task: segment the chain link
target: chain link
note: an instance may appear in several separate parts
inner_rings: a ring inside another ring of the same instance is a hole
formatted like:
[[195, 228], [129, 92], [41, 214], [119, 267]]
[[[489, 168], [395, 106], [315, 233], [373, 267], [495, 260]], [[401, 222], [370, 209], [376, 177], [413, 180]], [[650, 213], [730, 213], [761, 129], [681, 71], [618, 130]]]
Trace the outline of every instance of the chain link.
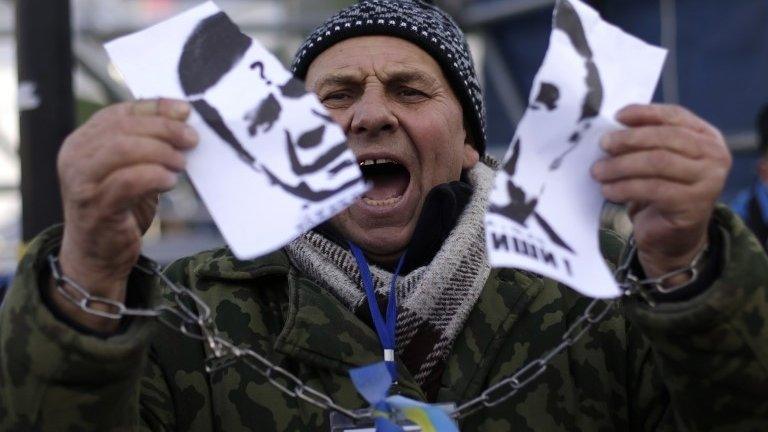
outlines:
[[[60, 293], [67, 299], [86, 312], [101, 317], [116, 320], [126, 316], [156, 317], [160, 315], [160, 311], [154, 310], [134, 309], [126, 307], [124, 303], [118, 302], [107, 298], [89, 295], [90, 293], [68, 277], [62, 274], [59, 263], [58, 258], [52, 255], [48, 257], [53, 278]], [[107, 310], [96, 309], [92, 306], [99, 305], [106, 306]], [[72, 288], [71, 292], [67, 287]]]
[[[514, 374], [500, 381], [483, 391], [479, 396], [460, 405], [452, 412], [452, 417], [459, 419], [470, 415], [485, 407], [493, 407], [512, 397], [547, 370], [552, 359], [574, 344], [595, 324], [601, 321], [615, 305], [616, 301], [604, 302], [596, 299], [589, 304], [583, 313], [568, 329], [561, 337], [561, 341], [557, 346], [538, 358], [525, 365]], [[597, 309], [599, 305], [603, 305], [603, 309]]]
[[[116, 320], [132, 316], [153, 317], [166, 326], [188, 337], [204, 341], [212, 353], [203, 361], [206, 372], [211, 373], [241, 361], [262, 375], [275, 387], [289, 396], [298, 398], [326, 410], [334, 410], [356, 420], [372, 418], [372, 411], [354, 411], [338, 405], [327, 395], [305, 384], [301, 379], [252, 350], [241, 348], [220, 336], [212, 320], [210, 307], [192, 291], [177, 284], [160, 271], [159, 266], [153, 262], [136, 266], [138, 270], [157, 277], [169, 288], [173, 306], [165, 304], [155, 309], [132, 309], [119, 302], [110, 299], [92, 295], [75, 281], [63, 275], [57, 256], [50, 255], [48, 259], [54, 281], [58, 291], [66, 298], [85, 312], [102, 317]], [[106, 311], [93, 307], [97, 305], [108, 307]]]
[[[636, 246], [633, 239], [630, 239], [630, 253], [625, 261], [627, 265], [620, 279], [637, 294], [645, 300], [652, 307], [656, 307], [656, 301], [653, 296], [654, 293], [669, 294], [675, 292], [688, 286], [699, 278], [700, 274], [705, 263], [709, 245], [706, 243], [693, 259], [689, 265], [669, 272], [658, 277], [641, 279], [631, 272], [630, 265], [635, 258], [637, 251]], [[680, 275], [688, 275], [687, 281], [673, 286], [666, 286], [674, 277]]]
[[[134, 309], [114, 300], [92, 295], [76, 282], [62, 274], [58, 259], [52, 255], [48, 259], [57, 290], [82, 310], [101, 317], [116, 319], [130, 316], [153, 317], [170, 328], [192, 338], [204, 341], [212, 353], [204, 361], [205, 372], [212, 373], [241, 361], [264, 377], [276, 388], [285, 394], [305, 401], [322, 409], [337, 411], [355, 420], [372, 419], [373, 410], [351, 410], [339, 405], [328, 395], [307, 385], [298, 377], [249, 348], [242, 348], [221, 337], [211, 317], [210, 307], [193, 292], [169, 279], [155, 262], [136, 266], [140, 271], [157, 277], [169, 288], [174, 305], [163, 305], [155, 309]], [[486, 407], [493, 407], [515, 395], [547, 370], [552, 359], [576, 343], [596, 324], [604, 319], [616, 304], [616, 300], [606, 302], [595, 298], [562, 336], [559, 344], [540, 357], [525, 365], [515, 373], [490, 386], [477, 397], [457, 406], [450, 414], [454, 419], [464, 418]], [[614, 273], [625, 295], [644, 294], [640, 288], [645, 281], [630, 277], [630, 266], [636, 252], [634, 244], [630, 239], [631, 250]], [[106, 311], [93, 307], [97, 305], [105, 307]]]

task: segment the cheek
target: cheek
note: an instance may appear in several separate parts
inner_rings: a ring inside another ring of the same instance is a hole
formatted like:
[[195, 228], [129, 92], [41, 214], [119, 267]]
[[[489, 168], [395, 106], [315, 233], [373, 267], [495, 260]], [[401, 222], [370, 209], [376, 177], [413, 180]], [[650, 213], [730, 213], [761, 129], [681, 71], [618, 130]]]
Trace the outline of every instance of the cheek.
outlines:
[[459, 112], [452, 115], [437, 115], [433, 112], [426, 115], [412, 115], [407, 118], [405, 127], [413, 142], [422, 166], [422, 174], [426, 182], [437, 184], [458, 179], [461, 171], [462, 153], [465, 137], [462, 120]]
[[326, 110], [332, 119], [341, 127], [345, 134], [348, 134], [349, 132], [352, 116], [350, 110], [336, 109], [330, 109], [326, 108]]

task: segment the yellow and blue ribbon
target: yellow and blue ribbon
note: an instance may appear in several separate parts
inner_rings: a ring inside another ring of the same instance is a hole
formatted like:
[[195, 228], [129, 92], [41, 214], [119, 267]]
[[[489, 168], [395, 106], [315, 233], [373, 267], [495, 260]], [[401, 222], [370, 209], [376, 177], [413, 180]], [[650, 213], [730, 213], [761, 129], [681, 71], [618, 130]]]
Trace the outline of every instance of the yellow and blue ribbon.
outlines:
[[350, 370], [350, 376], [358, 391], [374, 409], [374, 424], [377, 432], [403, 432], [403, 428], [398, 425], [396, 419], [403, 417], [419, 426], [423, 432], [458, 432], [458, 427], [443, 409], [439, 407], [398, 395], [394, 396], [386, 396], [392, 383], [392, 377], [385, 362], [380, 362]]
[[398, 419], [406, 418], [420, 427], [423, 432], [458, 432], [457, 426], [445, 412], [438, 407], [401, 396], [387, 396], [393, 381], [397, 378], [394, 355], [396, 344], [397, 299], [396, 288], [396, 280], [404, 261], [405, 254], [400, 257], [390, 284], [385, 318], [379, 309], [375, 294], [373, 280], [368, 263], [362, 250], [350, 241], [349, 246], [357, 262], [363, 286], [367, 299], [375, 329], [379, 337], [384, 355], [384, 361], [350, 370], [350, 376], [357, 390], [373, 408], [374, 424], [377, 432], [404, 432], [398, 424]]

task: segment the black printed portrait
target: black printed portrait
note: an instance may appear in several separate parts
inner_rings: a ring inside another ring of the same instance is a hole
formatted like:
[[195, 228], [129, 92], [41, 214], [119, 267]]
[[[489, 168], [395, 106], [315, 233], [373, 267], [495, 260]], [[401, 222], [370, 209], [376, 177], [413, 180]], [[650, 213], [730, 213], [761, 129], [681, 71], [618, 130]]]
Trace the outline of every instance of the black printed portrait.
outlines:
[[503, 167], [509, 178], [506, 184], [507, 202], [503, 204], [491, 203], [491, 211], [501, 214], [521, 225], [537, 224], [553, 243], [571, 252], [574, 250], [537, 209], [547, 189], [547, 183], [567, 162], [568, 158], [588, 133], [593, 121], [599, 114], [603, 101], [603, 87], [598, 69], [580, 19], [570, 2], [564, 0], [559, 2], [553, 20], [552, 41], [543, 65], [536, 78], [526, 114], [519, 126], [508, 157]]
[[[251, 39], [239, 31], [238, 27], [221, 11], [200, 21], [185, 42], [178, 66], [179, 83], [187, 99], [209, 128], [250, 168], [268, 178], [270, 183], [297, 197], [310, 202], [321, 201], [362, 181], [348, 168], [354, 168], [354, 161], [340, 157], [346, 150], [346, 142], [343, 138], [324, 152], [318, 153], [325, 135], [334, 120], [318, 111], [312, 110], [311, 122], [302, 120], [301, 127], [289, 127], [288, 114], [306, 106], [305, 96], [310, 98], [302, 82], [293, 78], [286, 79], [284, 84], [271, 86], [267, 95], [258, 95], [242, 83], [261, 81], [267, 84], [273, 84], [262, 60], [258, 58]], [[270, 143], [285, 161], [286, 170], [270, 168], [256, 158], [254, 148], [255, 138], [274, 130], [279, 132], [275, 141]], [[221, 111], [225, 105], [230, 118], [225, 118]]]

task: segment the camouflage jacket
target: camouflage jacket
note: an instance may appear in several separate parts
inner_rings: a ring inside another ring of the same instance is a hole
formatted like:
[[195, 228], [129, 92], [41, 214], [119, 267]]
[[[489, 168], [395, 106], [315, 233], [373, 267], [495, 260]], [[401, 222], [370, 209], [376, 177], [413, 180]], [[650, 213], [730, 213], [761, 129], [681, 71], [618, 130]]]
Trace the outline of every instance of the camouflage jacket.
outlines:
[[[716, 213], [723, 244], [720, 278], [709, 289], [690, 301], [660, 304], [653, 308], [633, 299], [624, 300], [620, 308], [552, 362], [552, 366], [527, 389], [500, 404], [469, 416], [460, 423], [462, 431], [768, 430], [768, 262], [759, 245], [738, 220], [725, 210]], [[224, 430], [283, 431], [328, 430], [328, 414], [312, 405], [284, 395], [242, 362], [209, 375], [202, 369], [207, 347], [146, 319], [132, 320], [122, 333], [105, 339], [82, 334], [56, 319], [40, 299], [39, 281], [47, 282], [46, 256], [57, 248], [58, 235], [51, 231], [38, 238], [30, 247], [0, 315], [0, 425], [2, 431], [54, 430], [59, 431], [104, 430]], [[376, 333], [329, 294], [295, 271], [282, 251], [248, 263], [235, 260], [225, 248], [181, 260], [166, 270], [171, 277], [194, 290], [212, 307], [216, 323], [226, 337], [238, 344], [248, 345], [348, 408], [365, 406], [347, 376], [348, 368], [379, 361], [380, 348]], [[589, 300], [551, 281], [513, 270], [494, 270], [449, 355], [438, 395], [438, 401], [466, 401], [559, 343], [566, 329], [583, 311]], [[135, 277], [130, 283], [138, 305], [160, 301], [150, 281]], [[421, 400], [423, 393], [403, 368], [396, 392]], [[615, 246], [609, 256], [615, 260], [618, 254]]]

